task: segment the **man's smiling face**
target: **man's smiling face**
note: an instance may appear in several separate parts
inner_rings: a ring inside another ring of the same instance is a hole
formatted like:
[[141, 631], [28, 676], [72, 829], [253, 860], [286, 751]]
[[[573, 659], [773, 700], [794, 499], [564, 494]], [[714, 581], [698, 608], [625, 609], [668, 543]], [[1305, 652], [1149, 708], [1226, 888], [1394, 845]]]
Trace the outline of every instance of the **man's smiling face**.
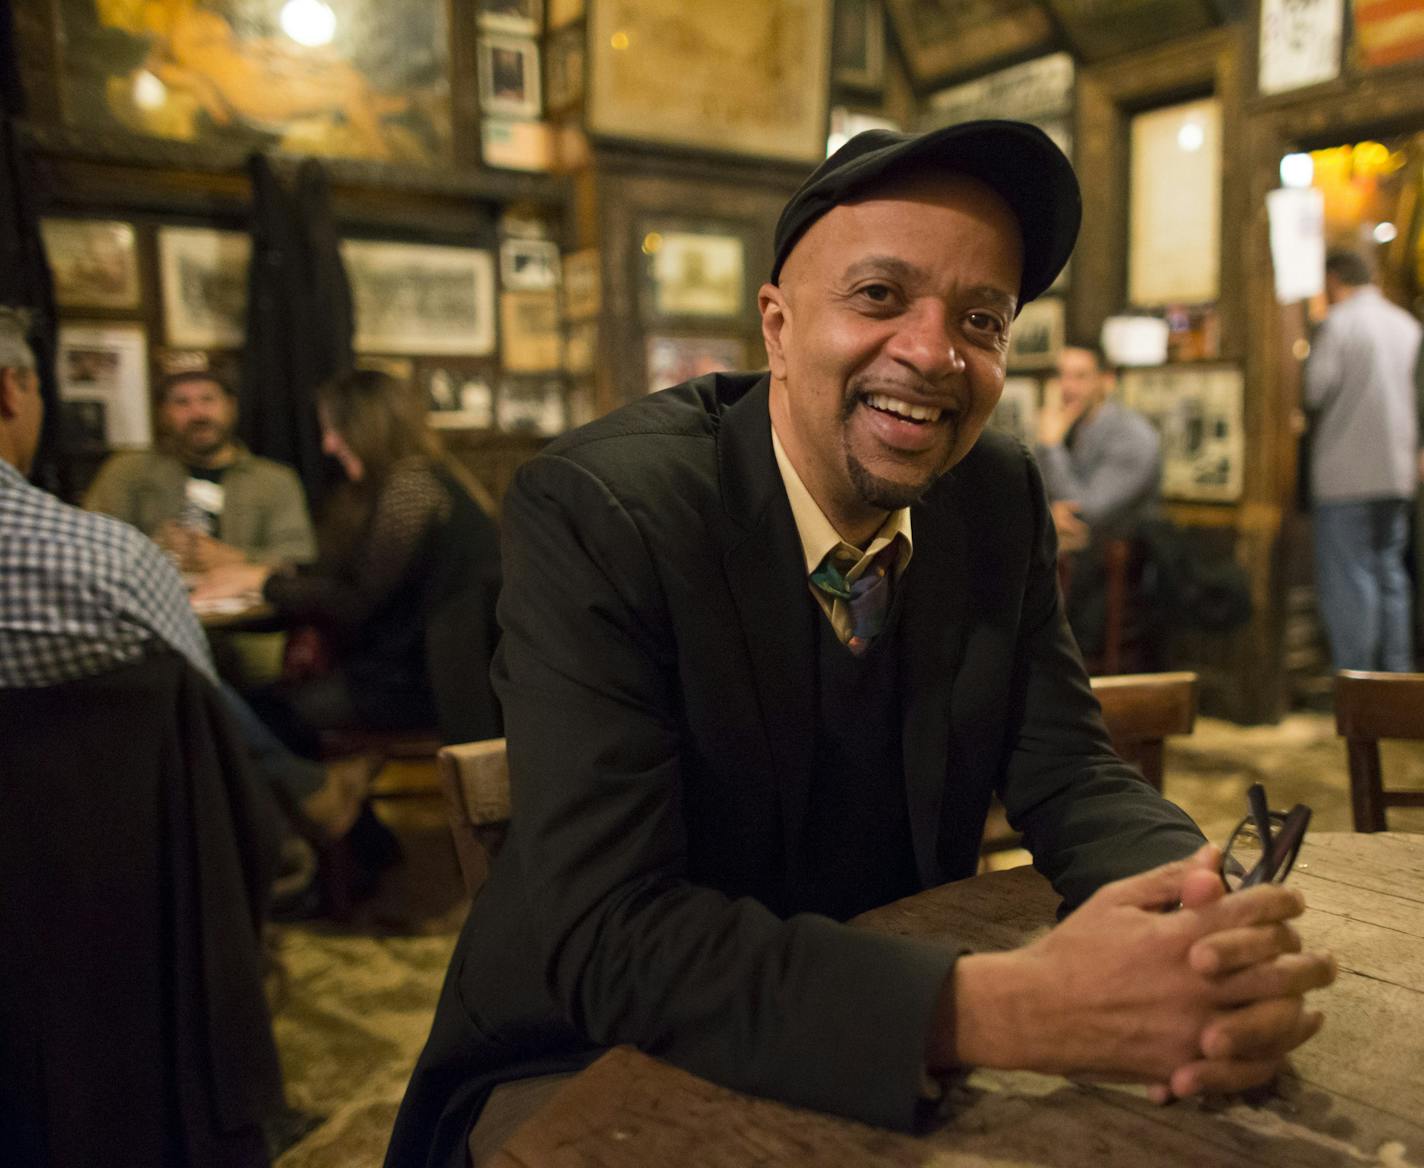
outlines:
[[1023, 264], [1020, 225], [1005, 203], [987, 186], [966, 176], [944, 174], [896, 183], [858, 201], [839, 205], [813, 223], [788, 256], [779, 285], [763, 285], [759, 298], [772, 375], [771, 414], [779, 438], [807, 488], [842, 536], [859, 543], [878, 528], [886, 512], [914, 502], [974, 445], [1002, 392], [1008, 341]]

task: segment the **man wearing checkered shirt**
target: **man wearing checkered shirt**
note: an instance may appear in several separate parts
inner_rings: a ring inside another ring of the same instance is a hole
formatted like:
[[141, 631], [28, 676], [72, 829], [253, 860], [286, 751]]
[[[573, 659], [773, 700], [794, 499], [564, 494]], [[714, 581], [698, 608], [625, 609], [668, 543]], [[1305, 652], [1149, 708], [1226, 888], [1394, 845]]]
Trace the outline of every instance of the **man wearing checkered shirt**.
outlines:
[[136, 529], [116, 519], [70, 507], [26, 481], [43, 423], [43, 401], [23, 315], [0, 307], [0, 689], [49, 686], [114, 670], [164, 647], [175, 650], [218, 687], [256, 769], [305, 825], [326, 839], [342, 835], [356, 816], [371, 769], [369, 759], [349, 759], [323, 767], [288, 753], [236, 694], [217, 680], [204, 635], [190, 607], [181, 577], [159, 548]]

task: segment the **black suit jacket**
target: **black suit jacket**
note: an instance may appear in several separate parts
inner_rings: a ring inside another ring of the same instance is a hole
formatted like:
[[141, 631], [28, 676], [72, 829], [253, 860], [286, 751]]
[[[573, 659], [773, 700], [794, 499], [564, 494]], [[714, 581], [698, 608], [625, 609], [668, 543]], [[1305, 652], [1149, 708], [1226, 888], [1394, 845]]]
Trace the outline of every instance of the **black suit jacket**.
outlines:
[[[586, 1061], [603, 1044], [627, 1042], [732, 1087], [898, 1127], [914, 1122], [928, 1021], [956, 948], [858, 930], [817, 915], [784, 916], [786, 857], [795, 852], [810, 792], [815, 735], [813, 667], [818, 611], [808, 593], [798, 536], [771, 448], [767, 377], [713, 375], [653, 396], [565, 437], [522, 468], [505, 501], [503, 637], [494, 672], [506, 718], [513, 799], [513, 831], [472, 911], [452, 964], [430, 1041], [407, 1094], [388, 1164], [461, 1163], [465, 1132], [492, 1082]], [[914, 554], [906, 573], [898, 641], [906, 796], [917, 871], [924, 887], [973, 874], [990, 795], [997, 790], [1040, 867], [1071, 906], [1106, 881], [1194, 851], [1201, 839], [1191, 822], [1113, 755], [1058, 601], [1053, 529], [1036, 467], [1022, 446], [989, 433], [912, 511]]]

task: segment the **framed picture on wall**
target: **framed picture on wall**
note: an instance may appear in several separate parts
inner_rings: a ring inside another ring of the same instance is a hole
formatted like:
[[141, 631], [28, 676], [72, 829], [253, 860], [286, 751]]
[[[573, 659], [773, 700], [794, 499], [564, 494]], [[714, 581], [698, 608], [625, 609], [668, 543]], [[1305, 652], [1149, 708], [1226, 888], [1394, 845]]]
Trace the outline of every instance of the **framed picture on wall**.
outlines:
[[559, 282], [561, 263], [557, 244], [547, 239], [511, 238], [503, 241], [500, 246], [502, 284], [504, 288], [515, 290], [550, 290], [556, 288]]
[[362, 352], [426, 355], [486, 355], [494, 352], [494, 277], [492, 253], [481, 249], [392, 242], [346, 240], [340, 245], [355, 302], [356, 328], [354, 347]]
[[588, 248], [565, 255], [563, 259], [564, 316], [569, 320], [586, 320], [598, 315], [601, 308], [601, 257], [598, 249]]
[[52, 273], [56, 303], [64, 307], [116, 309], [137, 309], [141, 303], [135, 229], [131, 223], [107, 220], [44, 218], [40, 225], [47, 260]]
[[774, 4], [682, 4], [661, 0], [600, 0], [590, 10], [591, 77], [588, 104], [588, 130], [606, 136], [808, 162], [823, 159], [827, 94], [830, 24], [828, 0], [779, 0]]
[[430, 425], [435, 428], [450, 429], [490, 429], [494, 423], [494, 391], [489, 371], [450, 364], [423, 364], [421, 382], [425, 393]]
[[165, 339], [170, 348], [235, 349], [244, 345], [248, 266], [251, 249], [250, 238], [244, 233], [203, 228], [160, 227], [158, 242]]
[[726, 337], [653, 335], [646, 338], [647, 390], [651, 393], [708, 373], [733, 371], [745, 368], [746, 344], [740, 338]]
[[546, 82], [545, 91], [545, 106], [551, 112], [561, 111], [577, 105], [583, 100], [585, 92], [585, 65], [586, 59], [584, 26], [561, 29], [548, 37], [545, 55]]
[[537, 373], [560, 370], [563, 363], [562, 343], [557, 294], [553, 289], [539, 291], [506, 291], [500, 294], [501, 351], [503, 368], [507, 371]]
[[479, 28], [521, 34], [537, 34], [540, 29], [542, 14], [542, 0], [478, 0], [477, 21]]
[[1162, 442], [1162, 496], [1185, 501], [1234, 502], [1241, 497], [1244, 468], [1243, 377], [1239, 368], [1192, 366], [1127, 369], [1120, 375], [1120, 393], [1125, 404], [1148, 417], [1160, 431]]
[[1258, 90], [1266, 96], [1332, 80], [1339, 75], [1345, 0], [1261, 0], [1258, 45]]
[[833, 79], [837, 84], [864, 89], [878, 89], [884, 82], [884, 12], [882, 0], [835, 0], [833, 40]]
[[564, 384], [561, 378], [505, 378], [500, 382], [497, 401], [497, 423], [500, 430], [509, 433], [526, 433], [550, 437], [559, 433], [566, 427], [565, 392]]
[[734, 319], [742, 314], [747, 302], [745, 283], [745, 242], [741, 235], [712, 227], [696, 228], [673, 221], [646, 223], [640, 245], [645, 271], [643, 290], [645, 314], [649, 319], [684, 318]]
[[1056, 298], [1042, 298], [1026, 304], [1010, 328], [1007, 367], [1011, 370], [1042, 369], [1052, 367], [1063, 344], [1064, 334], [1064, 302]]
[[990, 426], [1010, 434], [1023, 443], [1032, 446], [1036, 439], [1037, 416], [1039, 405], [1039, 382], [1037, 378], [1017, 376], [1006, 378], [1001, 396], [990, 419]]
[[482, 36], [478, 43], [478, 63], [480, 104], [484, 113], [519, 118], [536, 118], [541, 110], [539, 57], [537, 44], [533, 39], [494, 35]]
[[59, 329], [56, 362], [60, 396], [65, 403], [79, 403], [68, 410], [71, 425], [82, 425], [85, 444], [89, 447], [101, 425], [103, 444], [109, 447], [148, 447], [152, 442], [147, 337], [141, 324], [95, 323], [63, 323]]

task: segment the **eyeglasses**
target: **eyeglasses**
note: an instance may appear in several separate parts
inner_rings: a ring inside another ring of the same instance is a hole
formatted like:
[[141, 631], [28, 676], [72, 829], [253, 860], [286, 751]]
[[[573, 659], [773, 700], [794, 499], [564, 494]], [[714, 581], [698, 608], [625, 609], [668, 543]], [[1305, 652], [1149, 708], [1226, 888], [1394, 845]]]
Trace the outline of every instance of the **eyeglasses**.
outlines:
[[1269, 811], [1264, 787], [1258, 783], [1252, 785], [1247, 792], [1248, 814], [1234, 830], [1223, 852], [1221, 876], [1229, 891], [1235, 891], [1265, 883], [1282, 883], [1295, 864], [1311, 814], [1310, 807], [1297, 803], [1289, 812]]

